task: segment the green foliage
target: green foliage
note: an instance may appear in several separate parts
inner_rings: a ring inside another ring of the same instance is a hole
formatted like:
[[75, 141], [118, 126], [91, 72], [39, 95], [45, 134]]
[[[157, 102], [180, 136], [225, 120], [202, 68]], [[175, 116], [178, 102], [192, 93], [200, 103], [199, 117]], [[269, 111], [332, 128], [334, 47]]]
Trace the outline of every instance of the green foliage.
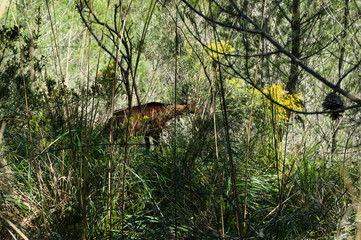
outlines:
[[1, 64], [0, 79], [0, 108], [4, 111], [14, 110], [14, 106], [18, 106], [18, 110], [24, 110], [25, 94], [27, 97], [28, 101], [32, 103], [31, 106], [34, 110], [42, 107], [43, 99], [43, 91], [38, 84], [39, 80], [37, 78], [41, 76], [41, 72], [46, 64], [46, 60], [44, 56], [34, 54], [37, 48], [37, 42], [40, 37], [39, 33], [34, 32], [31, 38], [22, 26], [8, 28], [3, 25], [0, 34], [1, 41], [0, 46], [1, 55], [0, 60]]
[[[348, 111], [339, 122], [328, 122], [322, 115], [292, 115], [247, 84], [252, 81], [267, 96], [282, 105], [298, 111], [311, 111], [323, 95], [323, 86], [299, 69], [301, 79], [297, 95], [288, 93], [281, 82], [286, 82], [290, 75], [290, 60], [275, 49], [263, 35], [244, 31], [236, 32], [234, 27], [255, 31], [252, 25], [236, 15], [235, 7], [229, 1], [188, 1], [192, 6], [233, 28], [230, 32], [201, 19], [180, 4], [176, 10], [172, 1], [157, 2], [143, 46], [140, 41], [151, 4], [137, 1], [125, 2], [122, 9], [115, 7], [118, 2], [112, 1], [106, 18], [107, 5], [100, 1], [93, 1], [93, 10], [100, 19], [115, 29], [113, 19], [121, 16], [128, 34], [127, 43], [132, 46], [129, 60], [120, 54], [119, 62], [128, 70], [121, 72], [111, 58], [99, 50], [98, 44], [80, 22], [79, 14], [73, 15], [73, 1], [54, 2], [50, 9], [41, 1], [34, 1], [32, 6], [25, 4], [19, 15], [0, 28], [0, 126], [6, 123], [4, 133], [0, 132], [0, 197], [0, 239], [21, 238], [12, 227], [5, 222], [7, 218], [31, 239], [108, 239], [239, 239], [236, 212], [241, 212], [241, 229], [244, 239], [326, 239], [341, 235], [338, 224], [350, 216], [349, 233], [356, 233], [356, 210], [351, 209], [358, 194], [360, 121], [357, 108]], [[359, 15], [351, 8], [352, 26], [335, 24], [334, 18], [342, 22], [342, 12], [347, 9], [345, 3], [319, 7], [315, 1], [301, 1], [302, 22], [301, 37], [302, 61], [328, 79], [335, 79], [347, 73], [341, 84], [359, 92], [358, 72], [346, 72], [358, 65], [356, 39]], [[184, 102], [187, 97], [200, 104], [212, 104], [202, 120], [199, 112], [179, 117], [167, 123], [161, 138], [162, 152], [152, 145], [149, 151], [144, 146], [143, 132], [124, 139], [128, 132], [124, 125], [115, 130], [119, 137], [114, 145], [110, 146], [108, 126], [111, 106], [126, 106], [127, 96], [123, 80], [130, 76], [132, 94], [137, 91], [141, 101]], [[245, 1], [239, 8], [258, 25], [264, 22], [264, 30], [289, 51], [295, 32], [290, 32], [293, 10], [291, 1], [266, 6], [267, 19], [261, 19], [262, 1]], [[115, 32], [107, 32], [102, 42], [115, 56], [115, 51], [125, 52], [124, 43], [117, 49], [114, 45]], [[87, 19], [99, 41], [104, 25], [94, 24], [95, 18]], [[341, 54], [341, 46], [345, 46], [346, 70], [338, 59], [328, 60]], [[342, 31], [348, 29], [346, 37], [333, 33]], [[223, 101], [220, 83], [225, 87], [225, 95]], [[237, 198], [232, 183], [236, 179]], [[22, 24], [13, 27], [15, 19]], [[332, 11], [341, 6], [343, 11]], [[236, 210], [237, 199], [241, 206]], [[225, 141], [229, 132], [230, 142]], [[337, 149], [332, 153], [331, 144]], [[115, 100], [111, 97], [114, 88]]]
[[[21, 89], [22, 84], [20, 76], [15, 77], [18, 73], [20, 68], [20, 64], [18, 58], [16, 57], [18, 54], [17, 44], [19, 35], [18, 28], [14, 26], [13, 28], [10, 28], [3, 26], [0, 32], [1, 45], [0, 47], [2, 54], [1, 59], [1, 63], [2, 69], [0, 77], [1, 81], [0, 90], [0, 96], [2, 100], [9, 98], [13, 89], [18, 89], [18, 93]], [[13, 56], [10, 58], [6, 56]]]

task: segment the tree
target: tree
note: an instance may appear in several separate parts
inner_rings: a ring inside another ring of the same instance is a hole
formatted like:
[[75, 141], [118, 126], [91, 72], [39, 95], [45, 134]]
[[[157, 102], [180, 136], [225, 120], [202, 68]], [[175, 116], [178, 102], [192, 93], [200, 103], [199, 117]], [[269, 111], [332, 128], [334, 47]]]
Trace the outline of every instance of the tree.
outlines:
[[[256, 1], [211, 1], [207, 2], [182, 0], [177, 8], [186, 27], [200, 45], [205, 46], [210, 37], [214, 42], [228, 39], [235, 51], [231, 53], [223, 54], [227, 61], [219, 62], [223, 73], [218, 80], [223, 82], [229, 76], [237, 77], [259, 92], [271, 102], [272, 108], [281, 107], [288, 111], [288, 117], [292, 111], [299, 116], [309, 117], [330, 114], [333, 120], [340, 120], [336, 124], [341, 124], [340, 116], [345, 112], [344, 118], [352, 121], [353, 127], [349, 134], [354, 131], [358, 131], [358, 121], [350, 120], [356, 117], [354, 112], [361, 107], [361, 100], [356, 94], [360, 87], [357, 74], [361, 61], [360, 57], [355, 53], [359, 51], [360, 45], [355, 33], [360, 26], [360, 20], [359, 3], [346, 1], [338, 1], [326, 6], [313, 2], [295, 0], [278, 2]], [[290, 95], [302, 92], [304, 110], [288, 107], [270, 92], [266, 86], [283, 84]], [[291, 164], [287, 176], [286, 167], [279, 162], [276, 167], [282, 173], [279, 182], [279, 203], [277, 214], [282, 217], [284, 196], [284, 192], [291, 179], [294, 164]], [[283, 129], [279, 135], [274, 129], [274, 134], [282, 137], [279, 139], [275, 138], [275, 158], [280, 162], [282, 151], [277, 154], [278, 142], [282, 143]], [[332, 148], [331, 153], [335, 153], [336, 146], [335, 131], [332, 135]], [[343, 11], [336, 12], [342, 6]], [[323, 104], [318, 104], [320, 98]], [[272, 116], [272, 122], [276, 119]]]

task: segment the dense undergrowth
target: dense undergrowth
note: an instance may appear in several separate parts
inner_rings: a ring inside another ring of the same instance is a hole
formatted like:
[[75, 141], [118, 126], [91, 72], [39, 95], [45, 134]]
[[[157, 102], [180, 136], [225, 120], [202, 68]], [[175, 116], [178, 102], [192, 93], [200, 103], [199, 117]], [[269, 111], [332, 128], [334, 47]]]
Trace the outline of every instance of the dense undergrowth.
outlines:
[[[312, 15], [296, 29], [297, 11], [286, 4], [284, 12], [279, 9], [281, 5], [267, 6], [266, 1], [245, 1], [244, 11], [260, 25], [266, 20], [269, 28], [279, 28], [273, 36], [275, 42], [284, 42], [285, 49], [278, 49], [253, 27], [245, 31], [252, 24], [237, 15], [226, 15], [238, 9], [226, 1], [210, 1], [209, 6], [203, 1], [182, 1], [177, 6], [178, 1], [130, 1], [133, 5], [123, 5], [113, 2], [108, 6], [99, 1], [76, 1], [47, 2], [39, 1], [8, 6], [8, 13], [1, 18], [0, 41], [0, 239], [352, 239], [357, 233], [361, 210], [359, 206], [360, 168], [359, 105], [352, 105], [349, 99], [329, 90], [295, 60], [286, 58], [294, 54], [321, 75], [339, 81], [338, 87], [346, 85], [349, 91], [359, 92], [359, 62], [349, 57], [347, 68], [343, 70], [345, 47], [354, 47], [359, 40], [349, 43], [347, 34], [343, 34], [349, 15], [344, 12], [345, 25], [336, 30], [340, 39], [334, 41], [332, 19], [323, 8], [318, 11], [311, 1], [299, 3], [304, 15]], [[110, 127], [112, 113], [115, 109], [156, 101], [164, 103], [188, 103], [189, 99], [201, 110], [172, 118], [163, 129], [159, 147], [154, 144], [147, 150], [142, 132], [133, 134]], [[211, 17], [225, 22], [220, 28], [203, 21], [205, 17], [194, 13], [193, 2]], [[274, 19], [261, 19], [261, 8], [277, 15]], [[356, 34], [358, 23], [355, 19], [355, 29], [349, 30], [350, 38]], [[293, 46], [304, 44], [301, 53]], [[343, 16], [335, 5], [334, 13]], [[20, 14], [25, 9], [34, 15]], [[123, 7], [126, 14], [121, 16], [119, 10]], [[231, 25], [239, 20], [242, 27]], [[347, 99], [350, 109], [343, 108]], [[282, 18], [288, 14], [293, 18]], [[293, 53], [283, 55], [286, 50]], [[358, 52], [356, 46], [351, 52]]]
[[[251, 139], [247, 179], [245, 179], [245, 168], [246, 149], [245, 134], [233, 136], [232, 150], [237, 176], [237, 186], [242, 209], [237, 209], [231, 187], [231, 170], [228, 163], [223, 133], [217, 136], [218, 146], [214, 144], [215, 140], [212, 134], [212, 120], [194, 121], [194, 116], [183, 116], [180, 121], [169, 124], [166, 137], [162, 139], [162, 152], [155, 147], [146, 149], [142, 138], [130, 138], [127, 145], [114, 145], [114, 153], [110, 155], [109, 134], [103, 124], [95, 125], [89, 140], [83, 140], [87, 130], [74, 127], [72, 132], [74, 143], [70, 142], [69, 132], [62, 133], [52, 130], [57, 124], [44, 115], [31, 120], [31, 141], [25, 122], [21, 126], [11, 121], [5, 126], [2, 149], [2, 177], [1, 182], [2, 196], [1, 205], [3, 221], [12, 221], [14, 228], [5, 222], [1, 231], [2, 238], [6, 238], [17, 229], [33, 239], [45, 237], [51, 239], [80, 239], [84, 229], [88, 238], [97, 239], [125, 236], [130, 239], [196, 239], [218, 239], [223, 232], [226, 239], [238, 236], [235, 211], [243, 212], [245, 208], [243, 200], [247, 191], [246, 222], [242, 225], [245, 238], [288, 239], [317, 238], [321, 236], [335, 235], [339, 222], [334, 219], [341, 219], [348, 205], [339, 164], [340, 159], [323, 157], [319, 151], [321, 144], [309, 144], [296, 156], [286, 150], [274, 148], [273, 135], [257, 134]], [[235, 129], [243, 124], [230, 117]], [[111, 179], [111, 207], [109, 201], [108, 182]], [[113, 175], [109, 178], [109, 158], [112, 162], [111, 171]], [[108, 217], [111, 208], [111, 223]], [[174, 130], [174, 123], [179, 125]]]

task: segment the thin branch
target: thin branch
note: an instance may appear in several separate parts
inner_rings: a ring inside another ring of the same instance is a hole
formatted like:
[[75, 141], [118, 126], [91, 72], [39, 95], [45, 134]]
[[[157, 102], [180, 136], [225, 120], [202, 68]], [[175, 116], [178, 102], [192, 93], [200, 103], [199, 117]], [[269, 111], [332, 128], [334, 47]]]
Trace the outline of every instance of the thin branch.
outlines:
[[231, 2], [238, 13], [238, 16], [244, 19], [257, 29], [245, 29], [234, 26], [217, 21], [216, 20], [205, 15], [201, 12], [197, 10], [186, 0], [181, 0], [185, 5], [198, 15], [208, 21], [214, 24], [236, 30], [236, 31], [253, 33], [262, 35], [265, 38], [282, 53], [288, 57], [304, 70], [320, 81], [327, 86], [337, 92], [338, 92], [347, 98], [357, 103], [357, 105], [361, 105], [361, 99], [343, 89], [336, 85], [335, 85], [323, 77], [317, 72], [308, 66], [299, 59], [297, 58], [283, 47], [275, 40], [263, 29], [251, 19], [240, 10], [233, 0]]

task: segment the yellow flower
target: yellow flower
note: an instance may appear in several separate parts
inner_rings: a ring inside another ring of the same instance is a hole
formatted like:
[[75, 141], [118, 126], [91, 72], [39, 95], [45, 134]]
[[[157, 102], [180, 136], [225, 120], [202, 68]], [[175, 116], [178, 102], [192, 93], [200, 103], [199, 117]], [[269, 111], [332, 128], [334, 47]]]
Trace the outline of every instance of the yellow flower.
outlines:
[[[302, 106], [301, 106], [300, 102], [303, 98], [298, 94], [292, 95], [287, 92], [287, 91], [283, 89], [283, 82], [282, 84], [276, 85], [266, 85], [266, 88], [262, 91], [267, 95], [275, 101], [284, 106], [291, 109], [296, 110], [302, 110]], [[270, 101], [269, 100], [268, 105], [271, 109], [273, 112], [275, 120], [279, 122], [286, 121], [288, 120], [286, 109]]]
[[189, 55], [190, 57], [193, 53], [193, 50], [191, 46], [192, 45], [189, 45], [192, 44], [193, 46], [193, 42], [190, 42], [190, 44], [187, 42], [188, 41], [184, 41], [185, 48]]
[[210, 43], [209, 41], [206, 42], [206, 46], [204, 48], [207, 52], [209, 56], [211, 61], [219, 61], [221, 56], [223, 56], [230, 53], [234, 51], [234, 50], [230, 44], [228, 39], [227, 41], [223, 41], [214, 43]]
[[227, 79], [228, 89], [233, 99], [237, 100], [242, 99], [246, 100], [247, 104], [254, 104], [257, 108], [262, 109], [261, 106], [265, 106], [266, 113], [269, 117], [271, 113], [278, 126], [288, 121], [287, 110], [281, 106], [296, 110], [302, 110], [301, 100], [303, 100], [300, 93], [296, 94], [290, 94], [285, 90], [283, 89], [284, 83], [267, 85], [261, 90], [269, 97], [273, 100], [278, 103], [282, 106], [274, 103], [268, 99], [258, 90], [246, 85], [241, 79]]

